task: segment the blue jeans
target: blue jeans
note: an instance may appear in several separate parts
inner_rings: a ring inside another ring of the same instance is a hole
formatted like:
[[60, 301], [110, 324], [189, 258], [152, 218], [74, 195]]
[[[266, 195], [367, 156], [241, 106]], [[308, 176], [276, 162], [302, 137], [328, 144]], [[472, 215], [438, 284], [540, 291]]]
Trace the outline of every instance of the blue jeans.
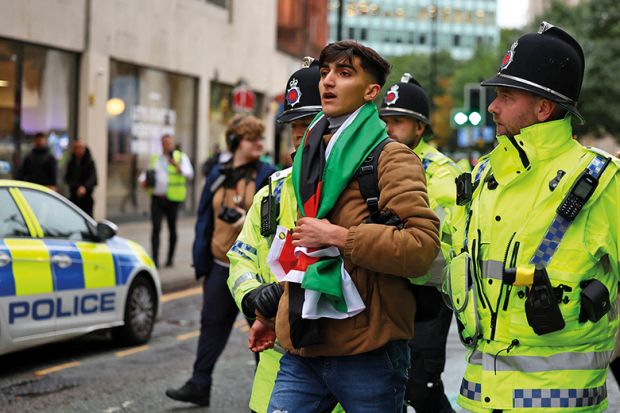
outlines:
[[338, 401], [347, 413], [402, 413], [405, 388], [410, 360], [409, 348], [406, 340], [393, 341], [378, 349], [365, 353], [349, 356], [305, 358], [288, 353], [281, 358], [280, 367], [268, 408], [268, 413], [309, 413], [330, 412]]

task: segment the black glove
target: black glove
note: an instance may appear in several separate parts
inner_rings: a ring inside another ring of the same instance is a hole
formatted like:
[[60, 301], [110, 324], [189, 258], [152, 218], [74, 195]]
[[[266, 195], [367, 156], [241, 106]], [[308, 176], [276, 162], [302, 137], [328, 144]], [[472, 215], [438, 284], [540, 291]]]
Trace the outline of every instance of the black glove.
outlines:
[[280, 298], [283, 292], [283, 289], [279, 284], [274, 283], [262, 285], [245, 295], [242, 301], [242, 310], [247, 318], [255, 318], [255, 310], [258, 310], [261, 314], [267, 318], [275, 317], [277, 312]]

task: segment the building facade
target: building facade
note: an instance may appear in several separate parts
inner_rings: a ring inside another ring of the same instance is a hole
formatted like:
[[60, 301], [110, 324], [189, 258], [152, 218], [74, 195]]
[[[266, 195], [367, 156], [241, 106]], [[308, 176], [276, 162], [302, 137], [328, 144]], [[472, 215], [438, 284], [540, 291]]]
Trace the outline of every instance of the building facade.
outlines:
[[417, 53], [430, 53], [441, 50], [448, 50], [455, 59], [468, 59], [473, 55], [477, 47], [494, 47], [499, 43], [500, 30], [496, 22], [497, 0], [491, 0], [341, 0], [330, 2], [329, 11], [330, 42], [336, 40], [338, 36], [339, 13], [341, 13], [341, 39], [356, 39], [373, 48], [386, 57]]
[[160, 151], [160, 138], [165, 132], [174, 135], [182, 150], [188, 153], [196, 171], [185, 210], [192, 210], [203, 180], [199, 169], [216, 144], [225, 147], [223, 133], [226, 123], [238, 108], [233, 100], [232, 91], [245, 88], [252, 101], [244, 100], [243, 109], [264, 119], [266, 123], [266, 151], [274, 151], [274, 117], [278, 109], [276, 99], [290, 73], [300, 67], [299, 57], [280, 51], [277, 44], [278, 18], [278, 0], [224, 0], [0, 0], [3, 11], [0, 15], [0, 177], [11, 177], [30, 148], [35, 133], [43, 131], [49, 138], [49, 143], [61, 166], [58, 177], [63, 175], [62, 165], [67, 158], [70, 141], [79, 137], [89, 146], [97, 165], [99, 184], [95, 193], [95, 218], [129, 219], [148, 214], [147, 195], [137, 186], [137, 176], [147, 167], [150, 156]]

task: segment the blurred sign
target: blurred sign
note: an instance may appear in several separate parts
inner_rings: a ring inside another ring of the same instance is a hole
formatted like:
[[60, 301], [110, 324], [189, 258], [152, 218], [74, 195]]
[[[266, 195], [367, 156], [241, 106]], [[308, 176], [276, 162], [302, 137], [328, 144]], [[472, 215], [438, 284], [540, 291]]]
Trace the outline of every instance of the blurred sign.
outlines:
[[232, 90], [232, 108], [234, 112], [249, 113], [254, 111], [256, 104], [256, 97], [253, 91], [248, 87], [246, 83], [242, 81], [241, 83]]

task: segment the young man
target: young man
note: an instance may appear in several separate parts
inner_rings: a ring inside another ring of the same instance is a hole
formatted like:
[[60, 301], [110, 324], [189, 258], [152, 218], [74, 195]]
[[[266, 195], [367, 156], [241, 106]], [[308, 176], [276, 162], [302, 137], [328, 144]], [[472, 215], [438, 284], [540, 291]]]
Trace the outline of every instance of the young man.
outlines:
[[618, 313], [613, 301], [618, 291], [620, 251], [618, 203], [620, 199], [619, 160], [601, 151], [581, 146], [573, 137], [571, 122], [572, 118], [583, 119], [576, 107], [584, 74], [584, 53], [579, 43], [564, 30], [543, 22], [538, 32], [522, 35], [503, 58], [498, 74], [481, 85], [497, 88], [497, 96], [488, 108], [497, 126], [498, 145], [489, 155], [482, 158], [471, 175], [459, 178], [457, 202], [462, 206], [460, 220], [454, 219], [453, 246], [458, 255], [451, 260], [446, 284], [459, 322], [461, 338], [469, 347], [467, 366], [458, 401], [462, 407], [475, 412], [601, 412], [607, 409], [606, 377], [618, 323]]
[[[297, 205], [291, 177], [292, 168], [274, 173], [270, 178], [269, 186], [262, 188], [255, 196], [246, 218], [242, 231], [228, 254], [231, 264], [228, 282], [229, 288], [239, 308], [248, 319], [254, 319], [257, 306], [267, 313], [276, 311], [282, 288], [270, 271], [267, 262], [267, 256], [277, 225], [293, 227], [297, 216]], [[312, 120], [321, 109], [321, 104], [318, 86], [319, 82], [319, 64], [311, 58], [305, 58], [303, 68], [293, 73], [287, 82], [285, 92], [285, 109], [278, 117], [277, 121], [291, 126], [293, 148], [297, 149], [306, 130]], [[283, 352], [282, 347], [275, 349], [268, 349], [260, 352], [260, 361], [256, 370], [249, 406], [252, 412], [266, 413], [269, 401], [279, 367], [279, 361]], [[261, 328], [261, 321], [254, 321], [253, 330]], [[268, 204], [266, 199], [271, 196], [273, 201]], [[264, 213], [273, 211], [273, 216]], [[270, 305], [274, 308], [270, 309], [264, 307]], [[252, 348], [255, 343], [249, 343]]]
[[[319, 84], [323, 112], [313, 120], [295, 157], [292, 178], [300, 215], [292, 234], [279, 233], [276, 239], [285, 239], [278, 264], [289, 269], [284, 276], [284, 292], [279, 302], [276, 320], [277, 339], [288, 352], [283, 356], [268, 411], [311, 412], [332, 409], [338, 401], [346, 411], [367, 412], [401, 412], [409, 362], [407, 340], [412, 337], [415, 302], [407, 277], [424, 276], [439, 250], [438, 219], [428, 206], [423, 169], [419, 160], [406, 146], [395, 142], [387, 143], [379, 155], [377, 172], [380, 195], [366, 203], [353, 176], [372, 151], [385, 141], [387, 135], [373, 102], [385, 81], [390, 65], [373, 50], [353, 41], [340, 41], [326, 46], [320, 55], [321, 79]], [[267, 333], [251, 334], [258, 350], [272, 344]], [[297, 261], [285, 263], [294, 248]], [[258, 309], [257, 318], [269, 324], [264, 314]], [[366, 220], [371, 215], [369, 206], [376, 210], [371, 221]]]
[[[381, 118], [385, 121], [389, 137], [408, 146], [421, 158], [426, 177], [430, 206], [441, 219], [441, 231], [442, 250], [447, 257], [451, 243], [448, 229], [452, 210], [456, 205], [456, 187], [455, 180], [461, 173], [460, 168], [449, 158], [427, 143], [423, 137], [428, 137], [432, 132], [430, 126], [430, 102], [425, 90], [410, 74], [406, 73], [399, 82], [391, 87], [385, 97], [380, 114]], [[407, 403], [414, 407], [417, 413], [450, 413], [454, 412], [446, 395], [441, 377], [445, 365], [447, 337], [452, 319], [452, 311], [445, 306], [438, 288], [445, 263], [444, 255], [440, 253], [427, 276], [411, 280], [414, 284], [418, 284], [418, 280], [425, 284], [412, 286], [417, 302], [417, 312], [413, 338], [410, 343], [411, 349], [411, 365], [405, 398]]]
[[203, 278], [203, 297], [200, 334], [192, 376], [184, 385], [176, 389], [168, 389], [165, 394], [172, 399], [206, 406], [210, 405], [210, 395], [214, 367], [226, 344], [239, 311], [229, 292], [226, 284], [230, 266], [227, 253], [233, 245], [243, 225], [247, 211], [257, 190], [264, 186], [268, 178], [274, 171], [274, 167], [259, 160], [263, 150], [264, 122], [253, 116], [238, 115], [232, 119], [226, 131], [226, 140], [228, 147], [233, 156], [227, 163], [216, 165], [211, 171], [205, 182], [198, 209], [193, 248], [193, 261], [196, 278]]

